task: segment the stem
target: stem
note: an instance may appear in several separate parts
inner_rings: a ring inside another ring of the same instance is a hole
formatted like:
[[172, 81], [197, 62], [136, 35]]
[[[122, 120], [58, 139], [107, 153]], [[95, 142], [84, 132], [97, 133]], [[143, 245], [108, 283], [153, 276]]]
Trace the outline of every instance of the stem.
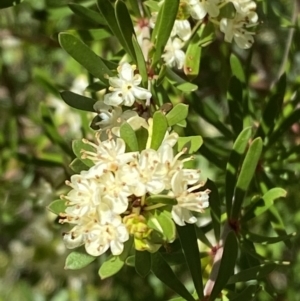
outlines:
[[221, 261], [223, 254], [224, 247], [224, 243], [228, 234], [232, 229], [228, 223], [226, 223], [223, 230], [220, 240], [218, 249], [215, 254], [214, 258], [213, 265], [209, 278], [205, 286], [204, 291], [204, 296], [210, 296], [212, 291], [215, 284], [215, 280], [216, 280], [218, 275]]

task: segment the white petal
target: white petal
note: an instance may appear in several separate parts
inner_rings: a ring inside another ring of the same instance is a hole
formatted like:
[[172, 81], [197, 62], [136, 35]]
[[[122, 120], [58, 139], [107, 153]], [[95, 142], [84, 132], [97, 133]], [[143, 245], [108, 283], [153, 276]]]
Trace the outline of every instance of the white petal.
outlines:
[[133, 87], [132, 90], [133, 95], [137, 98], [142, 100], [151, 98], [152, 96], [151, 92], [143, 88], [137, 87]]

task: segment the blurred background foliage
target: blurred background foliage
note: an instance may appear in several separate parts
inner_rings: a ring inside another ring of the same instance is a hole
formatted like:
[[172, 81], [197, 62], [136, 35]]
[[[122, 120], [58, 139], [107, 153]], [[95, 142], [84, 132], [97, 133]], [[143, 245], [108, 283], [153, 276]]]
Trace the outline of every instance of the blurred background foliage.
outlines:
[[[60, 47], [57, 38], [59, 32], [73, 30], [102, 57], [110, 59], [116, 50], [113, 37], [98, 41], [86, 34], [86, 29], [99, 28], [99, 25], [74, 14], [68, 5], [70, 1], [46, 0], [42, 1], [26, 0], [20, 4], [0, 10], [0, 149], [0, 301], [13, 300], [31, 301], [128, 300], [165, 300], [172, 297], [172, 293], [151, 275], [143, 279], [137, 276], [133, 268], [126, 267], [113, 278], [101, 281], [97, 273], [98, 264], [93, 264], [79, 272], [64, 270], [64, 261], [68, 253], [63, 244], [61, 237], [62, 229], [57, 223], [56, 216], [45, 209], [47, 205], [65, 191], [64, 181], [73, 173], [68, 166], [72, 158], [71, 139], [93, 136], [89, 125], [95, 114], [77, 111], [64, 104], [59, 95], [59, 91], [69, 89], [80, 94], [89, 93], [83, 90], [92, 82], [91, 77]], [[243, 123], [257, 127], [274, 85], [286, 70], [287, 84], [282, 113], [277, 122], [282, 122], [286, 116], [294, 115], [272, 142], [272, 146], [265, 152], [250, 194], [255, 195], [259, 191], [276, 186], [284, 188], [288, 193], [287, 198], [275, 203], [287, 233], [297, 232], [300, 226], [299, 174], [300, 170], [300, 99], [299, 95], [300, 77], [300, 60], [299, 1], [284, 0], [258, 1], [261, 22], [254, 46], [250, 51], [242, 51], [218, 39], [202, 51], [200, 74], [193, 81], [200, 89], [192, 95], [183, 95], [180, 100], [190, 104], [190, 114], [186, 134], [202, 134], [204, 143], [197, 157], [204, 178], [208, 177], [216, 182], [220, 195], [224, 198], [225, 167], [233, 142], [241, 129], [231, 129], [228, 105], [226, 97], [229, 81], [231, 52], [235, 53], [248, 75], [247, 79], [249, 102]], [[277, 293], [273, 296], [263, 290], [257, 300], [300, 300], [300, 239], [297, 235], [288, 246], [281, 243], [258, 247], [262, 255], [271, 259], [292, 262], [288, 268], [278, 269], [269, 275], [268, 284]], [[265, 214], [252, 225], [253, 232], [269, 234], [268, 220], [273, 216]], [[96, 11], [95, 1], [75, 1]], [[178, 267], [178, 275], [190, 285], [183, 268]], [[203, 267], [210, 267], [210, 258], [204, 260]], [[170, 88], [171, 98], [179, 93]], [[270, 106], [270, 115], [274, 108]]]

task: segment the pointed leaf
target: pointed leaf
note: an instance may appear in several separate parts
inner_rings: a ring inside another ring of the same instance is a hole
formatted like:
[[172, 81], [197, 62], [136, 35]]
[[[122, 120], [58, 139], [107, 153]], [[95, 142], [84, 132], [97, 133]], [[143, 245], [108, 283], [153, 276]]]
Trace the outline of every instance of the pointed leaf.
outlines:
[[78, 159], [82, 161], [86, 166], [90, 167], [94, 166], [94, 162], [89, 159], [82, 159], [82, 152], [83, 150], [95, 152], [95, 149], [90, 145], [85, 143], [81, 140], [73, 140], [72, 144], [72, 148], [74, 153]]
[[252, 233], [248, 231], [243, 231], [243, 235], [254, 243], [259, 243], [264, 245], [267, 244], [272, 244], [280, 242], [291, 239], [291, 238], [296, 236], [297, 234], [296, 232], [286, 235], [282, 235], [273, 237], [263, 236], [258, 234]]
[[198, 151], [198, 150], [201, 146], [203, 142], [203, 140], [201, 136], [191, 136], [187, 137], [180, 137], [178, 138], [177, 147], [178, 151], [182, 151], [185, 148], [187, 148], [186, 154], [192, 154]]
[[134, 30], [132, 21], [125, 3], [123, 1], [119, 0], [115, 3], [115, 12], [118, 25], [121, 33], [123, 37], [124, 42], [126, 46], [126, 50], [134, 61], [136, 62], [135, 50], [134, 49], [132, 41], [132, 36], [135, 36], [135, 32]]
[[152, 35], [155, 49], [154, 54], [152, 60], [152, 67], [154, 67], [161, 58], [163, 52], [166, 44], [170, 36], [176, 17], [179, 5], [180, 0], [165, 0], [159, 11], [156, 23]]
[[67, 256], [64, 269], [75, 270], [81, 269], [85, 267], [95, 260], [97, 257], [92, 256], [86, 253], [79, 252], [77, 251], [73, 251]]
[[230, 58], [230, 62], [231, 68], [233, 74], [240, 82], [245, 83], [246, 81], [245, 73], [244, 72], [243, 67], [239, 59], [236, 55], [232, 54], [231, 54]]
[[226, 206], [227, 216], [230, 216], [232, 205], [232, 200], [238, 172], [241, 160], [244, 153], [248, 144], [251, 134], [252, 128], [245, 128], [240, 134], [236, 140], [233, 146], [226, 168], [226, 177], [225, 181], [226, 197]]
[[171, 126], [175, 125], [180, 122], [186, 119], [188, 114], [188, 105], [180, 103], [176, 105], [175, 105], [171, 111], [170, 110], [166, 116], [168, 123], [169, 126]]
[[121, 138], [125, 141], [126, 145], [126, 149], [129, 151], [139, 151], [139, 145], [138, 143], [136, 134], [132, 127], [127, 123], [124, 123], [120, 128], [120, 134]]
[[188, 224], [184, 226], [176, 226], [177, 230], [185, 258], [191, 274], [196, 291], [198, 295], [199, 299], [203, 298], [203, 286], [202, 277], [201, 262], [199, 250], [197, 242], [197, 238], [195, 230], [195, 226], [191, 224]]
[[54, 201], [49, 204], [48, 209], [49, 210], [54, 213], [58, 215], [61, 213], [65, 212], [66, 207], [67, 209], [66, 202], [67, 201], [59, 199]]
[[93, 29], [75, 30], [68, 30], [66, 33], [70, 34], [80, 39], [84, 42], [97, 41], [105, 39], [111, 36], [111, 33], [105, 29], [99, 28], [101, 29]]
[[182, 283], [176, 276], [170, 266], [168, 265], [159, 252], [158, 252], [151, 254], [152, 261], [152, 265], [151, 270], [158, 279], [160, 280], [169, 287], [176, 292], [176, 293], [184, 298], [188, 301], [196, 301], [193, 297]]
[[269, 264], [264, 264], [247, 269], [240, 272], [230, 277], [230, 278], [227, 284], [231, 284], [239, 282], [246, 282], [250, 280], [257, 280], [263, 278], [264, 278], [274, 270], [278, 265], [277, 265], [273, 263], [267, 263]]
[[59, 42], [62, 48], [68, 53], [90, 73], [95, 77], [106, 83], [107, 81], [106, 75], [112, 76], [112, 73], [104, 63], [101, 58], [94, 53], [87, 45], [77, 38], [69, 34], [65, 33], [59, 33]]
[[143, 53], [135, 35], [132, 35], [132, 42], [136, 59], [137, 63], [138, 70], [142, 78], [142, 86], [145, 88], [147, 88], [148, 84], [148, 78], [147, 69]]
[[141, 251], [135, 250], [135, 264], [134, 264], [136, 271], [138, 275], [144, 278], [145, 277], [148, 275], [151, 269], [151, 254], [147, 251]]
[[79, 4], [71, 3], [68, 4], [68, 5], [71, 10], [77, 15], [89, 21], [94, 22], [101, 25], [106, 25], [107, 23], [104, 17], [99, 13], [95, 11], [85, 7]]
[[224, 246], [223, 253], [220, 263], [217, 276], [215, 280], [214, 286], [210, 295], [209, 300], [215, 300], [228, 282], [229, 279], [234, 272], [234, 269], [236, 262], [238, 251], [238, 245], [236, 237], [233, 231], [230, 231], [227, 236], [225, 242]]
[[70, 91], [64, 91], [60, 93], [60, 94], [63, 100], [70, 106], [77, 109], [90, 112], [95, 112], [94, 108], [93, 107], [96, 101], [90, 98], [74, 93]]
[[165, 116], [162, 112], [158, 111], [156, 111], [153, 116], [153, 129], [151, 141], [151, 146], [150, 146], [152, 149], [157, 150], [160, 146], [164, 138], [168, 128], [168, 125], [167, 120]]
[[198, 88], [198, 86], [189, 82], [185, 81], [184, 79], [179, 76], [168, 67], [166, 69], [166, 77], [169, 82], [175, 87], [183, 92], [190, 93], [188, 92], [196, 91]]
[[234, 196], [234, 202], [232, 208], [231, 219], [236, 221], [240, 213], [241, 206], [251, 181], [255, 173], [257, 165], [259, 161], [262, 152], [263, 144], [261, 138], [256, 138], [251, 144], [244, 160], [238, 179]]

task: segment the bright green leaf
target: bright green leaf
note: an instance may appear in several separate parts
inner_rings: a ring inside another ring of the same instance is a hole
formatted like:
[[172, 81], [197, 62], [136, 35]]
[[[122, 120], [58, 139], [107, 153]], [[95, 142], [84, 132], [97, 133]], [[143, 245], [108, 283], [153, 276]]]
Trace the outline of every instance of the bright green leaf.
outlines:
[[169, 82], [175, 87], [183, 92], [187, 93], [198, 90], [198, 86], [189, 82], [186, 81], [179, 76], [169, 68], [167, 66], [166, 71], [166, 77]]
[[85, 42], [96, 41], [102, 40], [107, 38], [111, 36], [111, 33], [105, 29], [99, 28], [101, 29], [93, 29], [75, 30], [68, 30], [66, 33], [70, 34], [80, 39]]
[[76, 252], [78, 251], [73, 251], [67, 256], [64, 269], [75, 270], [77, 270], [85, 267], [95, 260], [97, 258], [86, 253]]
[[156, 111], [153, 116], [153, 130], [151, 140], [151, 148], [155, 150], [157, 150], [160, 146], [165, 136], [166, 131], [167, 133], [168, 125], [167, 120], [165, 116], [162, 112], [158, 111]]
[[176, 105], [175, 105], [171, 111], [170, 110], [166, 116], [168, 123], [169, 126], [173, 126], [186, 119], [188, 114], [188, 105], [180, 103]]
[[82, 151], [90, 151], [95, 152], [95, 149], [90, 145], [85, 143], [81, 140], [73, 140], [72, 145], [72, 147], [73, 151], [77, 158], [81, 160], [86, 166], [90, 167], [94, 166], [94, 162], [89, 159], [83, 159], [82, 156]]
[[201, 136], [190, 136], [188, 137], [179, 137], [178, 140], [177, 145], [177, 149], [178, 151], [182, 151], [185, 147], [187, 149], [186, 153], [188, 154], [192, 154], [196, 152], [201, 146], [203, 142], [203, 140]]
[[159, 203], [169, 205], [177, 205], [177, 200], [169, 196], [165, 195], [151, 195], [146, 199], [146, 203], [150, 203], [148, 204], [155, 203]]
[[137, 63], [138, 70], [142, 78], [142, 84], [144, 88], [147, 88], [148, 82], [148, 78], [147, 69], [143, 53], [135, 35], [132, 35], [132, 42]]
[[126, 149], [128, 149], [128, 151], [139, 151], [139, 145], [137, 139], [136, 133], [128, 123], [124, 123], [120, 128], [120, 134], [121, 138], [125, 141], [126, 145]]
[[61, 213], [65, 212], [66, 207], [67, 209], [66, 202], [67, 201], [59, 199], [57, 200], [56, 200], [50, 203], [49, 207], [48, 205], [48, 210], [49, 210], [54, 213], [58, 215]]
[[233, 74], [240, 82], [245, 83], [246, 81], [245, 73], [244, 72], [243, 67], [239, 59], [235, 54], [231, 54], [230, 58], [230, 62], [231, 68]]

